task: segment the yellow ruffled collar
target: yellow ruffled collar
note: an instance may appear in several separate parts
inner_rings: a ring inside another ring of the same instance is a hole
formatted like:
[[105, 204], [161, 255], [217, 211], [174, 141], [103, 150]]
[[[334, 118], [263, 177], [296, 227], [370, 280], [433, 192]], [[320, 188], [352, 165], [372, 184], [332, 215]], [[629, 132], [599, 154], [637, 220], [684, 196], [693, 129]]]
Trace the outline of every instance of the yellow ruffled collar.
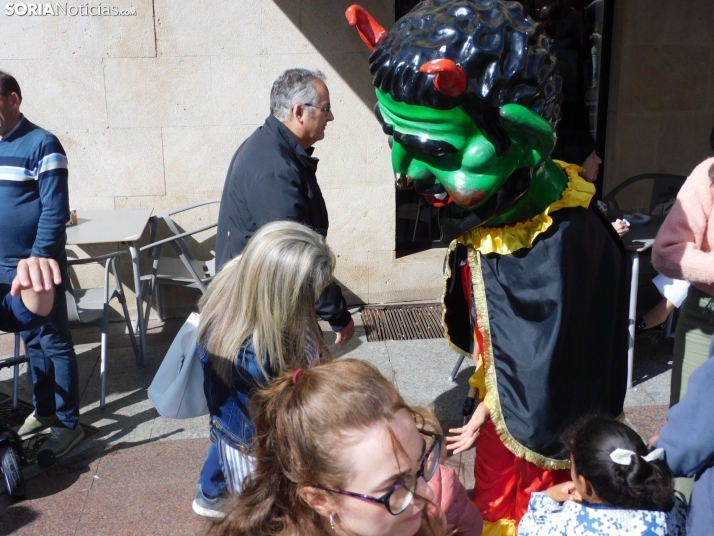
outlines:
[[528, 220], [504, 227], [496, 228], [478, 227], [467, 232], [460, 236], [457, 241], [465, 245], [470, 246], [484, 254], [495, 253], [503, 255], [510, 254], [522, 248], [530, 248], [538, 235], [546, 231], [552, 224], [552, 219], [549, 214], [563, 208], [580, 206], [587, 208], [595, 191], [595, 186], [585, 180], [579, 175], [584, 169], [576, 165], [557, 160], [553, 160], [564, 172], [568, 178], [568, 183], [560, 199], [551, 204], [540, 214]]

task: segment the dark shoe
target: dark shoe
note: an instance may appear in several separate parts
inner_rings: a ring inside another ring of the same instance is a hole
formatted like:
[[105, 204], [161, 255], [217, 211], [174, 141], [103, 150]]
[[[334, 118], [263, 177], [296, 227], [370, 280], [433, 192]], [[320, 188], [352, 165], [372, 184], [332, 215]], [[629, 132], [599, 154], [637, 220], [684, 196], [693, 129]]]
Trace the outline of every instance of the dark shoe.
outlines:
[[653, 326], [649, 328], [646, 327], [646, 323], [642, 317], [638, 317], [635, 321], [635, 336], [637, 337], [650, 334], [659, 334], [665, 331], [666, 327], [666, 322], [659, 325]]
[[212, 518], [222, 518], [226, 517], [227, 507], [230, 501], [230, 497], [225, 494], [219, 497], [211, 499], [205, 496], [199, 486], [197, 490], [195, 499], [192, 504], [192, 507], [195, 513], [202, 516]]
[[[47, 456], [50, 451], [55, 459], [59, 458], [65, 455], [80, 442], [84, 437], [84, 432], [82, 426], [78, 424], [74, 430], [58, 426], [52, 426], [50, 437], [42, 445], [38, 453], [38, 459], [42, 456]], [[43, 455], [44, 451], [48, 453]]]

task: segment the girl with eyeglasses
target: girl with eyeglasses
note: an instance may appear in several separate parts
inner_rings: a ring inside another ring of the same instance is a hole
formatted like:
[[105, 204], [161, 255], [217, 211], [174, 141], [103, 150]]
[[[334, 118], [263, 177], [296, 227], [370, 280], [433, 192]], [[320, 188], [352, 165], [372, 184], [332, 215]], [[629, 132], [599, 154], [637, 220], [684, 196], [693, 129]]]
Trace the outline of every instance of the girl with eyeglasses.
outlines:
[[427, 484], [439, 467], [443, 439], [434, 426], [435, 418], [424, 411], [407, 405], [394, 387], [373, 365], [357, 360], [346, 359], [335, 362], [282, 372], [270, 386], [257, 392], [251, 401], [257, 436], [253, 451], [257, 465], [226, 518], [209, 531], [220, 536], [251, 535], [309, 536], [326, 534], [373, 536], [446, 535], [446, 524], [443, 512], [430, 502], [434, 494]]

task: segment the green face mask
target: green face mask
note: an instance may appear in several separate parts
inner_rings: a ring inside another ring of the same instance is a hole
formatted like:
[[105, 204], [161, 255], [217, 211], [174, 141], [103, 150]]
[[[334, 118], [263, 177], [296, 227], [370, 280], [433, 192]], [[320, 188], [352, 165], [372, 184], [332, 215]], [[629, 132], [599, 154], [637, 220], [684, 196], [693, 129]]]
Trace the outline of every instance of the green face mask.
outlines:
[[[391, 134], [392, 164], [395, 172], [403, 179], [399, 182], [412, 182], [416, 191], [424, 196], [433, 206], [442, 207], [451, 219], [470, 220], [474, 225], [462, 224], [457, 228], [463, 232], [476, 226], [522, 214], [518, 209], [525, 201], [531, 211], [546, 206], [554, 200], [552, 193], [548, 195], [539, 194], [540, 188], [531, 188], [531, 169], [543, 165], [556, 142], [553, 128], [545, 119], [525, 107], [515, 104], [507, 104], [499, 110], [500, 125], [510, 139], [510, 149], [500, 158], [493, 144], [461, 105], [448, 111], [397, 102], [386, 93], [377, 90], [378, 116], [386, 133]], [[508, 193], [509, 199], [503, 200], [504, 193]]]

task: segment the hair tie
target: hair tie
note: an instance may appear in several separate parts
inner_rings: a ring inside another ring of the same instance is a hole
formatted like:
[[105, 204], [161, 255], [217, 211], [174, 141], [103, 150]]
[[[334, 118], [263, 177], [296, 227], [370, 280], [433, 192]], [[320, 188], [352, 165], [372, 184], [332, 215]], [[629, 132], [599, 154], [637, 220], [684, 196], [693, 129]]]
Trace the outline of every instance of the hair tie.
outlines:
[[292, 381], [295, 386], [300, 373], [303, 372], [304, 369], [300, 368], [293, 373], [292, 377]]
[[[611, 460], [618, 464], [628, 466], [631, 464], [632, 458], [636, 453], [630, 450], [616, 448], [610, 455]], [[657, 448], [645, 456], [641, 456], [645, 461], [650, 462], [661, 459], [663, 459], [664, 453], [664, 448]]]

